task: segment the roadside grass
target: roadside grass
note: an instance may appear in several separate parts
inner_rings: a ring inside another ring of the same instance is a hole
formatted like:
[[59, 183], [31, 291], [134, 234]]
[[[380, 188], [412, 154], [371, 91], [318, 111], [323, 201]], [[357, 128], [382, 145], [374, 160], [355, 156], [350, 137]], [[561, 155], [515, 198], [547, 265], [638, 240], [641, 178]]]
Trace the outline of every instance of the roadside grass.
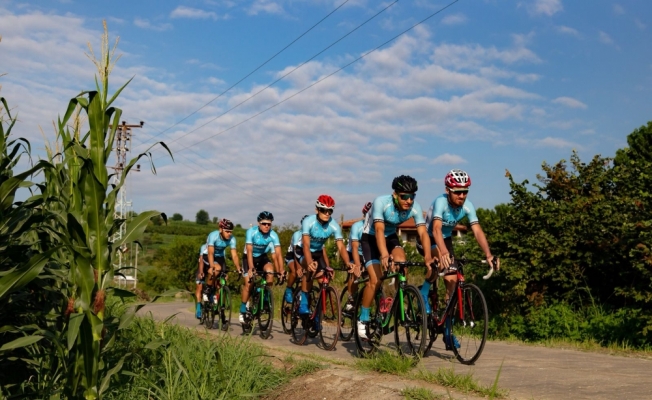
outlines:
[[644, 348], [633, 347], [628, 342], [614, 342], [606, 344], [601, 343], [595, 340], [587, 340], [581, 341], [559, 338], [552, 338], [540, 341], [525, 341], [515, 338], [508, 338], [506, 339], [494, 339], [497, 341], [502, 341], [507, 343], [522, 344], [532, 346], [567, 349], [590, 352], [622, 356], [634, 357], [648, 359], [652, 359], [652, 346], [648, 346]]
[[434, 372], [429, 371], [419, 368], [415, 371], [413, 371], [417, 364], [418, 360], [406, 357], [402, 357], [391, 351], [378, 351], [372, 356], [367, 358], [356, 360], [354, 367], [364, 371], [372, 371], [400, 376], [405, 378], [421, 380], [457, 390], [464, 393], [470, 393], [493, 398], [503, 398], [507, 396], [508, 391], [498, 388], [498, 379], [502, 370], [499, 370], [493, 385], [489, 386], [482, 385], [474, 378], [472, 373], [457, 374], [453, 368], [440, 368]]
[[308, 359], [297, 359], [291, 355], [287, 355], [283, 360], [284, 364], [289, 365], [291, 369], [287, 372], [291, 378], [293, 378], [305, 375], [311, 374], [320, 370], [327, 368], [327, 365]]
[[[208, 399], [225, 399], [260, 396], [271, 390], [288, 382], [290, 377], [284, 370], [274, 367], [263, 347], [251, 342], [248, 338], [225, 335], [209, 339], [200, 337], [195, 331], [174, 325], [154, 322], [151, 318], [137, 318], [112, 356], [118, 358], [127, 356], [123, 373], [118, 376], [118, 381], [114, 390], [105, 397], [109, 399], [127, 399], [140, 398], [163, 399], [195, 398]], [[307, 362], [299, 363], [293, 367], [297, 374], [304, 374], [316, 370], [319, 366]]]
[[402, 390], [400, 394], [406, 398], [406, 400], [437, 400], [452, 399], [449, 392], [449, 396], [435, 394], [434, 392], [429, 389], [420, 387], [409, 387]]

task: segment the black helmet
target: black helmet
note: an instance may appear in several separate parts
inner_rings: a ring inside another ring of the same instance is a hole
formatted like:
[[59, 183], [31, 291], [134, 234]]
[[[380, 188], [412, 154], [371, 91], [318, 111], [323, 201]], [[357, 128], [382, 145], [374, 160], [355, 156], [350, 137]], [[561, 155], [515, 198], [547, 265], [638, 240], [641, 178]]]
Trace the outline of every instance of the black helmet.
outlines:
[[263, 211], [258, 215], [257, 220], [259, 222], [263, 220], [267, 220], [272, 221], [274, 220], [273, 214], [271, 212], [265, 211]]
[[413, 178], [406, 175], [402, 175], [395, 178], [392, 183], [392, 189], [396, 192], [411, 193], [415, 193], [418, 189], [417, 181]]

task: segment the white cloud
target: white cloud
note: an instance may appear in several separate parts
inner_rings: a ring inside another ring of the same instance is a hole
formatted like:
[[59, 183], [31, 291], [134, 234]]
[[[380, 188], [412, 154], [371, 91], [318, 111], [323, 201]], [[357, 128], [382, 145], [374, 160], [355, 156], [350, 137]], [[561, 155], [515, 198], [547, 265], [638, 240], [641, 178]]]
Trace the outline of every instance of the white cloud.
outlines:
[[645, 24], [640, 20], [637, 18], [635, 18], [634, 21], [635, 24], [639, 30], [645, 30], [646, 28], [646, 24]]
[[580, 37], [580, 36], [579, 32], [575, 29], [570, 27], [564, 26], [558, 26], [557, 29], [558, 32], [563, 34], [572, 35], [570, 36]]
[[530, 4], [529, 9], [530, 13], [534, 15], [544, 15], [551, 16], [563, 10], [563, 6], [561, 0], [534, 0], [534, 2]]
[[537, 141], [538, 145], [546, 147], [565, 148], [569, 148], [580, 149], [583, 147], [578, 144], [559, 138], [547, 137]]
[[251, 15], [256, 15], [260, 13], [277, 14], [283, 14], [284, 10], [282, 6], [279, 2], [271, 0], [255, 0], [253, 4], [247, 9], [247, 13]]
[[602, 31], [599, 31], [599, 39], [601, 43], [609, 45], [615, 45], [615, 43], [613, 39], [612, 39], [610, 35]]
[[441, 21], [442, 24], [447, 25], [458, 25], [467, 22], [467, 18], [464, 14], [460, 13], [455, 13], [457, 14], [453, 14], [445, 16]]
[[207, 82], [212, 84], [215, 85], [224, 85], [226, 82], [224, 80], [214, 77], [209, 77], [207, 80]]
[[179, 6], [171, 12], [170, 17], [173, 18], [179, 18], [202, 19], [210, 19], [217, 20], [218, 16], [215, 12], [202, 10], [184, 6]]
[[143, 29], [147, 29], [157, 31], [163, 31], [167, 30], [172, 29], [172, 25], [168, 23], [153, 24], [148, 20], [147, 19], [135, 18], [134, 21], [134, 25], [138, 27]]
[[588, 108], [586, 104], [576, 99], [569, 97], [559, 97], [551, 101], [556, 104], [560, 104], [566, 106], [570, 108], [577, 108], [586, 109]]
[[613, 9], [614, 13], [618, 15], [622, 15], [625, 14], [625, 10], [624, 7], [617, 3], [613, 5]]
[[467, 162], [464, 158], [458, 155], [448, 154], [450, 153], [445, 153], [443, 154], [438, 156], [429, 162], [432, 164], [438, 164], [455, 165], [462, 164]]

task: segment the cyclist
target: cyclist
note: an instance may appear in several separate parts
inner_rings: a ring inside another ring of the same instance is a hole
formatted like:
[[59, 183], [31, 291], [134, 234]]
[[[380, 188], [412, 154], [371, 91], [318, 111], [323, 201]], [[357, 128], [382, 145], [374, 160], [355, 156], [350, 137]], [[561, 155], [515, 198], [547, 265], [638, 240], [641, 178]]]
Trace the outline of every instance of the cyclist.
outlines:
[[[297, 269], [296, 267], [298, 263], [295, 256], [295, 246], [300, 245], [302, 236], [301, 228], [293, 233], [287, 252], [285, 256], [285, 261], [288, 268], [289, 272], [287, 276], [287, 285], [284, 294], [285, 301], [288, 303], [293, 303], [292, 292], [292, 287], [294, 284], [297, 277]], [[300, 225], [309, 216], [305, 215], [300, 219]]]
[[[471, 185], [471, 179], [464, 170], [454, 169], [447, 173], [444, 180], [445, 184], [445, 193], [435, 198], [428, 211], [426, 221], [430, 237], [431, 249], [436, 251], [438, 256], [440, 269], [443, 271], [450, 267], [454, 259], [454, 252], [451, 234], [453, 229], [460, 220], [467, 216], [474, 235], [480, 247], [485, 254], [487, 262], [492, 265], [494, 258], [491, 253], [486, 237], [479, 223], [474, 206], [467, 198], [468, 192]], [[435, 272], [426, 277], [421, 292], [426, 302], [427, 313], [431, 312], [427, 299], [428, 292], [438, 276]], [[456, 338], [450, 334], [450, 321], [446, 321], [444, 335], [444, 342], [447, 350], [452, 350], [452, 346], [459, 348], [460, 346]], [[457, 274], [446, 274], [444, 278], [447, 291], [446, 300], [451, 296], [456, 285]], [[418, 242], [417, 248], [421, 254], [427, 245]], [[500, 264], [498, 258], [496, 268], [499, 269]]]
[[432, 258], [430, 252], [430, 243], [421, 206], [414, 200], [418, 189], [417, 180], [404, 174], [395, 178], [392, 183], [393, 194], [377, 197], [372, 204], [371, 210], [367, 213], [361, 239], [366, 268], [369, 275], [369, 281], [364, 290], [360, 318], [357, 325], [359, 338], [368, 339], [366, 334], [370, 315], [370, 308], [376, 292], [381, 284], [382, 271], [388, 268], [390, 255], [395, 262], [405, 262], [406, 258], [404, 250], [396, 233], [397, 226], [408, 219], [413, 218], [421, 241], [426, 244], [424, 258], [428, 274], [430, 274]]
[[244, 315], [247, 310], [246, 304], [250, 296], [251, 285], [248, 278], [250, 271], [252, 275], [265, 273], [268, 287], [273, 285], [273, 276], [274, 268], [269, 259], [266, 253], [269, 245], [271, 242], [275, 250], [273, 257], [276, 257], [277, 264], [281, 265], [280, 254], [280, 242], [277, 233], [270, 228], [274, 219], [273, 214], [267, 211], [262, 211], [257, 217], [258, 226], [253, 226], [246, 231], [245, 240], [245, 255], [243, 263], [244, 277], [244, 282], [242, 287], [240, 311], [239, 319], [240, 323], [244, 323]]
[[353, 308], [354, 296], [358, 289], [358, 285], [354, 283], [357, 277], [361, 276], [362, 267], [365, 263], [362, 248], [360, 241], [364, 225], [364, 219], [372, 206], [372, 202], [367, 202], [362, 209], [363, 218], [352, 225], [349, 234], [349, 239], [347, 245], [347, 251], [349, 258], [355, 265], [354, 271], [350, 273], [347, 279], [348, 297], [347, 303], [345, 307], [346, 311], [351, 311]]
[[303, 220], [301, 229], [302, 233], [301, 246], [295, 246], [295, 253], [301, 265], [304, 272], [302, 279], [302, 295], [300, 299], [299, 314], [308, 314], [310, 311], [308, 307], [308, 296], [312, 288], [312, 280], [319, 277], [328, 269], [327, 258], [324, 251], [324, 243], [332, 236], [335, 238], [338, 250], [344, 262], [351, 270], [355, 266], [351, 264], [343, 242], [343, 238], [341, 228], [337, 222], [330, 217], [334, 211], [335, 201], [331, 196], [323, 194], [318, 197], [315, 204], [316, 208], [316, 214], [309, 216]]
[[207, 244], [205, 242], [201, 247], [199, 252], [198, 263], [198, 268], [196, 274], [196, 290], [195, 294], [196, 300], [196, 318], [201, 319], [202, 288], [204, 283], [204, 277], [208, 275], [209, 264], [207, 258], [205, 261], [204, 257], [208, 254]]
[[226, 269], [225, 250], [227, 246], [231, 248], [231, 258], [239, 274], [241, 271], [239, 260], [236, 248], [236, 239], [232, 234], [234, 226], [231, 220], [223, 219], [219, 221], [219, 229], [210, 233], [207, 239], [207, 254], [203, 256], [209, 264], [209, 274], [218, 275], [222, 269]]

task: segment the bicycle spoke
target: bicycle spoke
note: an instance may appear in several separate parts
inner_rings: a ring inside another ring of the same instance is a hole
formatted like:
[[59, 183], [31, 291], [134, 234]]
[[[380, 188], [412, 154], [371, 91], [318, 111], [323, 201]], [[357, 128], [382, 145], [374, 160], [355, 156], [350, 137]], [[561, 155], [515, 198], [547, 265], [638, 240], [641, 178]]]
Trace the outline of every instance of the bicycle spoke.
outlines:
[[[486, 302], [482, 293], [478, 287], [473, 284], [466, 283], [462, 289], [462, 309], [459, 308], [459, 302], [457, 302], [453, 308], [453, 313], [448, 317], [447, 326], [450, 326], [450, 330], [452, 335], [447, 343], [447, 347], [451, 348], [460, 362], [464, 364], [473, 364], [480, 356], [484, 347], [488, 330], [488, 316]], [[446, 332], [444, 336], [446, 342]]]
[[403, 301], [397, 296], [398, 303], [393, 307], [396, 311], [394, 317], [394, 324], [395, 343], [399, 353], [408, 356], [421, 356], [425, 348], [425, 342], [427, 334], [427, 323], [424, 303], [421, 295], [417, 288], [411, 285], [406, 285], [403, 289]]
[[314, 324], [319, 332], [322, 344], [325, 350], [330, 350], [334, 349], [340, 334], [340, 310], [338, 297], [335, 289], [329, 286], [325, 288], [318, 300], [316, 305], [318, 310]]

